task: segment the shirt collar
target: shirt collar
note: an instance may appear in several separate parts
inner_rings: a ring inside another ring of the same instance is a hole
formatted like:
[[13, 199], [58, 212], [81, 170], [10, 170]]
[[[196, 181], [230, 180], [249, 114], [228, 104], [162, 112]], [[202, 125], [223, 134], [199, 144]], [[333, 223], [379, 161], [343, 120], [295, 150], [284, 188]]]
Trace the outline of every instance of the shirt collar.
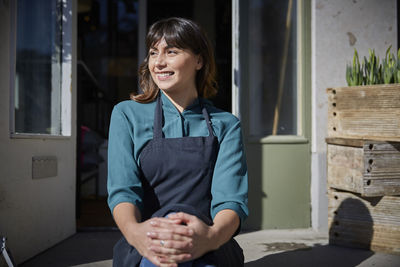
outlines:
[[[165, 94], [162, 90], [160, 90], [161, 94], [161, 98], [163, 105], [163, 109], [167, 111], [170, 111], [175, 113], [179, 113], [178, 109], [176, 108], [170, 100]], [[190, 111], [198, 113], [201, 112], [200, 106], [200, 102], [199, 98], [196, 98], [191, 104], [187, 106], [183, 112], [187, 112]]]

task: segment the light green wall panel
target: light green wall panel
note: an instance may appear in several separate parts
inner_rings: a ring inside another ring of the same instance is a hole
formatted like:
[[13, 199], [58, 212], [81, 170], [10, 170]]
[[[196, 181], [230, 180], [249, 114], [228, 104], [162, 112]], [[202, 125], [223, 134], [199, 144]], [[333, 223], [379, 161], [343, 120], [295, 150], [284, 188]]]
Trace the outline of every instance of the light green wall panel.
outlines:
[[244, 228], [253, 229], [276, 229], [299, 228], [306, 228], [310, 227], [311, 218], [310, 201], [310, 169], [303, 166], [310, 166], [309, 143], [303, 144], [247, 144], [247, 154], [249, 173], [249, 201], [250, 215], [246, 223]]

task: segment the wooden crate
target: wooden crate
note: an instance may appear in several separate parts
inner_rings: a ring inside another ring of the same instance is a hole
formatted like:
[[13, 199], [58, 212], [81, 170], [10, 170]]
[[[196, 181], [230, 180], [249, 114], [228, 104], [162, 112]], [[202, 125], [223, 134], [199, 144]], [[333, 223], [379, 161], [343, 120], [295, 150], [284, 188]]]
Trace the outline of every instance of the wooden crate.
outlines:
[[363, 196], [371, 196], [400, 195], [400, 142], [390, 142], [366, 140], [335, 138], [327, 138], [327, 179], [328, 187], [359, 193]]
[[390, 84], [388, 85], [354, 86], [350, 87], [332, 88], [327, 88], [328, 98], [328, 137], [332, 137], [395, 141], [400, 141], [400, 84]]
[[330, 189], [328, 190], [329, 204], [329, 213], [328, 217], [329, 233], [329, 243], [331, 244], [359, 248], [363, 248], [378, 252], [382, 252], [400, 255], [400, 196], [368, 197], [362, 197], [354, 193]]

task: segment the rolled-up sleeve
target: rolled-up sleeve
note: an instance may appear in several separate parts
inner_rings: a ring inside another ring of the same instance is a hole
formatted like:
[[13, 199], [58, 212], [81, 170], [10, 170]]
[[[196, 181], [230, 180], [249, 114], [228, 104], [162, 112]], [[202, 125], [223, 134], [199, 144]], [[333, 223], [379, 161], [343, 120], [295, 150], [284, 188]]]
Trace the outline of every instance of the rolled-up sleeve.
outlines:
[[247, 205], [248, 199], [248, 179], [246, 159], [243, 145], [241, 129], [239, 120], [236, 119], [230, 126], [220, 141], [219, 153], [216, 161], [212, 183], [211, 194], [212, 192], [211, 213], [213, 219], [219, 211], [226, 209], [234, 210], [239, 215], [241, 223], [248, 217], [248, 209]]
[[132, 203], [142, 211], [143, 207], [142, 199], [143, 195], [142, 185], [139, 177], [139, 168], [134, 158], [133, 126], [128, 120], [125, 114], [120, 110], [118, 105], [114, 107], [111, 118], [109, 133], [108, 156], [108, 177], [107, 181], [108, 197], [108, 204], [112, 213], [118, 203], [127, 202]]

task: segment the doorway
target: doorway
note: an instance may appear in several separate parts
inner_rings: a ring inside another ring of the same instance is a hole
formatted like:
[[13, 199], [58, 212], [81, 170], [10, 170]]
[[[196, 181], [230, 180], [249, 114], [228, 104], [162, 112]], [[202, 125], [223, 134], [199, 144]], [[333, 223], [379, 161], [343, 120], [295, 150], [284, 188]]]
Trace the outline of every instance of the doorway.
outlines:
[[143, 46], [145, 36], [141, 33], [141, 29], [146, 29], [154, 22], [160, 19], [173, 16], [189, 18], [199, 23], [207, 33], [214, 47], [217, 66], [217, 78], [219, 91], [216, 97], [211, 100], [217, 107], [230, 112], [232, 110], [231, 99], [231, 0], [216, 1], [210, 0], [173, 0], [169, 1], [155, 0], [144, 1], [140, 0], [78, 0], [78, 47], [77, 64], [78, 80], [77, 88], [78, 92], [77, 123], [77, 174], [76, 213], [78, 231], [94, 227], [115, 227], [111, 214], [107, 206], [107, 193], [106, 189], [107, 171], [107, 147], [108, 127], [112, 109], [114, 105], [121, 101], [129, 99], [129, 94], [138, 91], [137, 69], [142, 59], [140, 57], [146, 53]]
[[307, 0], [263, 1], [251, 0], [237, 2], [239, 21], [239, 35], [240, 81], [241, 119], [245, 142], [249, 179], [249, 206], [251, 210], [249, 217], [246, 221], [244, 227], [251, 230], [260, 229], [306, 228], [311, 226], [310, 184], [311, 180], [311, 62], [311, 2]]

